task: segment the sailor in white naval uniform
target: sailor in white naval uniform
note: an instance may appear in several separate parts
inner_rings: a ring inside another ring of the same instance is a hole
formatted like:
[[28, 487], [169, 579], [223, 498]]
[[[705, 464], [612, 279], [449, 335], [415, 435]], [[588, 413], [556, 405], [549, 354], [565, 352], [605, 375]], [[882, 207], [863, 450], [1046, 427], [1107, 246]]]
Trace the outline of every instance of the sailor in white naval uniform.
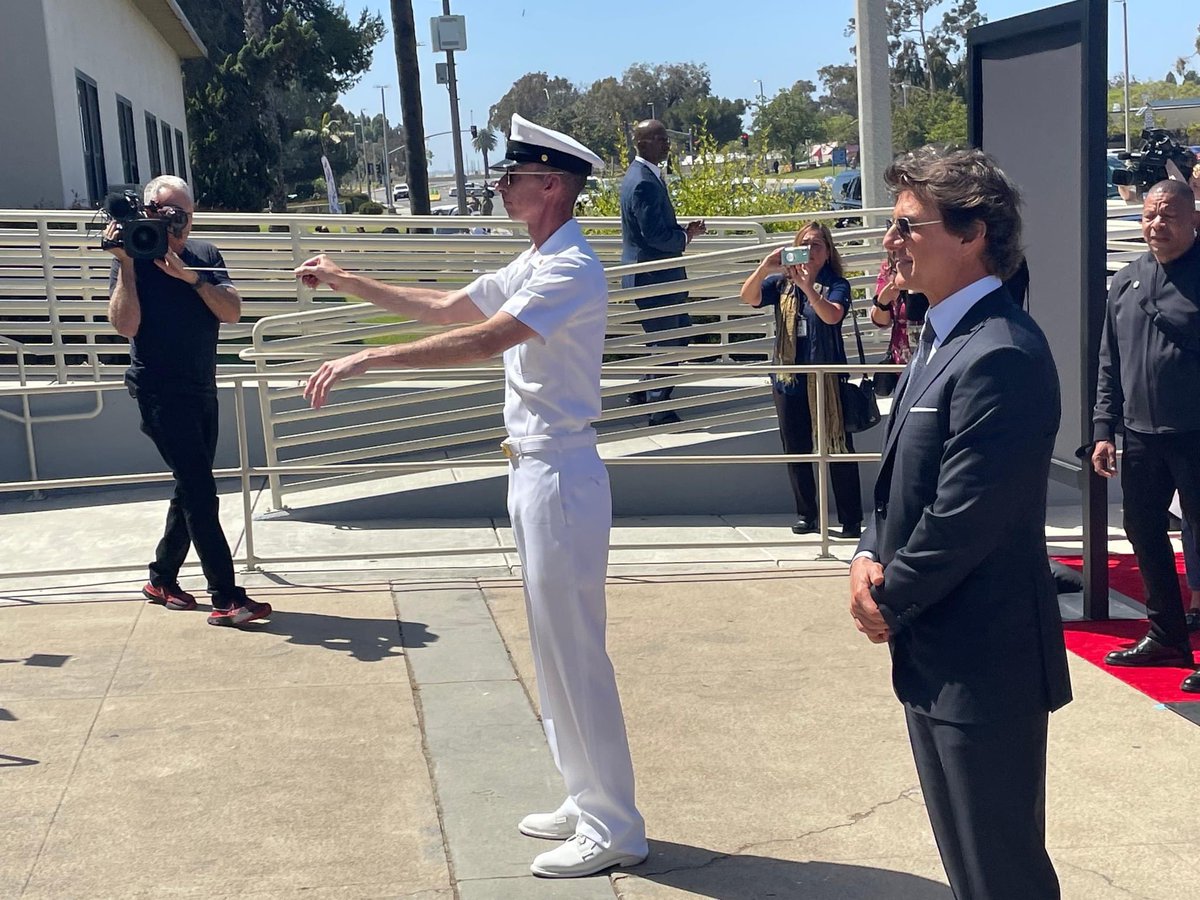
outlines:
[[533, 860], [532, 873], [547, 877], [575, 877], [641, 862], [648, 854], [644, 822], [635, 805], [633, 771], [614, 672], [605, 647], [605, 581], [611, 521], [611, 496], [606, 469], [598, 457], [593, 422], [601, 416], [600, 373], [608, 292], [602, 267], [573, 216], [574, 203], [593, 167], [602, 168], [603, 162], [579, 142], [514, 115], [498, 188], [511, 219], [527, 224], [533, 245], [505, 267], [453, 292], [388, 285], [343, 270], [322, 254], [294, 270], [310, 287], [323, 283], [420, 322], [470, 324], [413, 343], [371, 348], [322, 365], [309, 379], [304, 392], [315, 408], [324, 404], [334, 383], [376, 367], [416, 367], [464, 364], [503, 352], [506, 383], [504, 419], [508, 436], [502, 447], [510, 462], [509, 510], [524, 575], [524, 590], [544, 728], [568, 795], [557, 811], [527, 815], [518, 828], [527, 835], [565, 842]]

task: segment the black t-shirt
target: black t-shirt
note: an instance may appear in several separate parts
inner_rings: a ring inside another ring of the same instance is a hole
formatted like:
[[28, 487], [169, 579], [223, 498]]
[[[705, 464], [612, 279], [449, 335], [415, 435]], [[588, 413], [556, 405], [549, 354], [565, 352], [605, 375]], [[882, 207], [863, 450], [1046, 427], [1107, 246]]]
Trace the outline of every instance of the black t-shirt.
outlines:
[[[216, 347], [220, 323], [194, 287], [161, 271], [152, 260], [134, 260], [136, 286], [141, 312], [139, 329], [131, 342], [131, 363], [124, 380], [132, 389], [150, 392], [215, 392]], [[185, 265], [194, 268], [223, 268], [225, 264], [220, 252], [210, 243], [189, 238], [180, 256]], [[214, 285], [232, 285], [226, 271], [200, 271], [197, 275]], [[115, 288], [119, 265], [115, 259], [110, 274], [110, 292]]]

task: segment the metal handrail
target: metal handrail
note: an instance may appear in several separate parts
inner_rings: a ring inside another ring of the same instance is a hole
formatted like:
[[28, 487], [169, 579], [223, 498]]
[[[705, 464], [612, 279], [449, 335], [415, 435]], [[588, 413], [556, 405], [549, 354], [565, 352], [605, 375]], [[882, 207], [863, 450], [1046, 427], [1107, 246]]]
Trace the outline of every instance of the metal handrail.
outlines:
[[[239, 479], [242, 505], [245, 553], [234, 558], [248, 569], [258, 569], [263, 562], [289, 562], [351, 560], [373, 558], [401, 558], [418, 555], [430, 556], [428, 547], [418, 552], [401, 550], [355, 554], [327, 554], [320, 556], [263, 557], [254, 553], [252, 480], [273, 475], [344, 473], [348, 472], [397, 473], [426, 471], [446, 465], [446, 461], [335, 463], [255, 466], [249, 459], [248, 420], [244, 392], [249, 384], [265, 380], [262, 374], [220, 374], [217, 381], [234, 389], [239, 466], [214, 470], [216, 479]], [[824, 512], [828, 504], [829, 480], [827, 465], [832, 462], [869, 461], [880, 459], [878, 453], [839, 454], [830, 452], [824, 430], [825, 378], [818, 378], [817, 445], [812, 454], [687, 455], [663, 457], [619, 456], [605, 458], [605, 465], [677, 465], [815, 463], [818, 469], [818, 506], [821, 511], [819, 559], [830, 559], [830, 540]], [[109, 487], [171, 481], [170, 472], [0, 482], [0, 494], [91, 487]], [[0, 386], [0, 397], [20, 395], [24, 391], [49, 395], [122, 389], [123, 385], [111, 382], [94, 385], [66, 384], [16, 387]], [[834, 372], [865, 373], [883, 370], [902, 371], [902, 366], [849, 365], [831, 366], [770, 366], [770, 371], [805, 373], [818, 376]], [[6, 572], [8, 578], [123, 571], [131, 567], [120, 565]], [[492, 470], [498, 474], [506, 469], [507, 463], [497, 448], [494, 458], [456, 459], [451, 462], [455, 468]], [[717, 366], [692, 366], [686, 368], [707, 373], [717, 370], [724, 374], [763, 374], [767, 369], [763, 364], [749, 365], [724, 364]], [[778, 541], [759, 541], [762, 546], [787, 546], [793, 542], [786, 539]], [[626, 365], [612, 367], [620, 372], [637, 372], [646, 367]], [[412, 370], [413, 377], [434, 374], [439, 370]], [[447, 548], [436, 555], [452, 555], [466, 551]], [[724, 542], [705, 546], [728, 546]], [[613, 545], [618, 549], [634, 545]]]

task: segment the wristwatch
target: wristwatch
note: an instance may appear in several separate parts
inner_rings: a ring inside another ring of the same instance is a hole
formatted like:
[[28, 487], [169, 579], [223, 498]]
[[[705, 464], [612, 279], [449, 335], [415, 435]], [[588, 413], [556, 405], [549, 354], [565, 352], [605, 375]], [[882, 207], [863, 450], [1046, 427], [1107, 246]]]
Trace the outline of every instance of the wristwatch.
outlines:
[[883, 311], [890, 312], [892, 311], [892, 304], [885, 305], [880, 303], [877, 296], [873, 300], [873, 305], [877, 308]]

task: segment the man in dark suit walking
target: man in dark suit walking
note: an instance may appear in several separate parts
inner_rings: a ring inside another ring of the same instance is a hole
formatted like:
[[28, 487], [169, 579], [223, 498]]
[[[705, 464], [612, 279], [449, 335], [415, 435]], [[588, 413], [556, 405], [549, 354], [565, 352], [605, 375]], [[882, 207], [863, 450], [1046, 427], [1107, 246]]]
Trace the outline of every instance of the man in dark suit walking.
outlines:
[[1047, 342], [1035, 322], [1012, 302], [1002, 283], [1019, 265], [1021, 227], [1016, 189], [990, 158], [977, 149], [941, 154], [922, 149], [891, 164], [885, 176], [896, 199], [894, 218], [883, 243], [895, 262], [899, 287], [926, 294], [931, 304], [918, 350], [898, 384], [867, 527], [851, 567], [851, 613], [860, 631], [892, 648], [894, 690], [905, 707], [910, 741], [936, 841], [953, 891], [959, 900], [1052, 900], [1061, 894], [1045, 845], [1045, 775], [1048, 714], [1071, 700], [1059, 609], [1045, 551], [1045, 504], [1051, 453], [1060, 418], [1059, 381]]
[[[679, 257], [694, 237], [706, 231], [703, 221], [691, 221], [685, 227], [678, 224], [660, 165], [667, 159], [670, 139], [662, 122], [652, 119], [640, 122], [633, 128], [637, 154], [622, 182], [620, 193], [622, 228], [622, 263], [648, 262]], [[687, 276], [684, 267], [671, 267], [622, 277], [622, 288], [682, 281]], [[685, 311], [642, 321], [645, 332], [650, 333], [688, 327], [692, 319]], [[634, 300], [639, 309], [654, 309], [685, 303], [687, 291], [674, 292]], [[670, 400], [673, 387], [661, 387], [631, 393], [626, 400], [632, 405]], [[649, 425], [666, 424], [680, 421], [679, 415], [673, 410], [652, 413], [649, 417]], [[687, 347], [690, 338], [678, 337], [647, 343], [655, 347]]]

